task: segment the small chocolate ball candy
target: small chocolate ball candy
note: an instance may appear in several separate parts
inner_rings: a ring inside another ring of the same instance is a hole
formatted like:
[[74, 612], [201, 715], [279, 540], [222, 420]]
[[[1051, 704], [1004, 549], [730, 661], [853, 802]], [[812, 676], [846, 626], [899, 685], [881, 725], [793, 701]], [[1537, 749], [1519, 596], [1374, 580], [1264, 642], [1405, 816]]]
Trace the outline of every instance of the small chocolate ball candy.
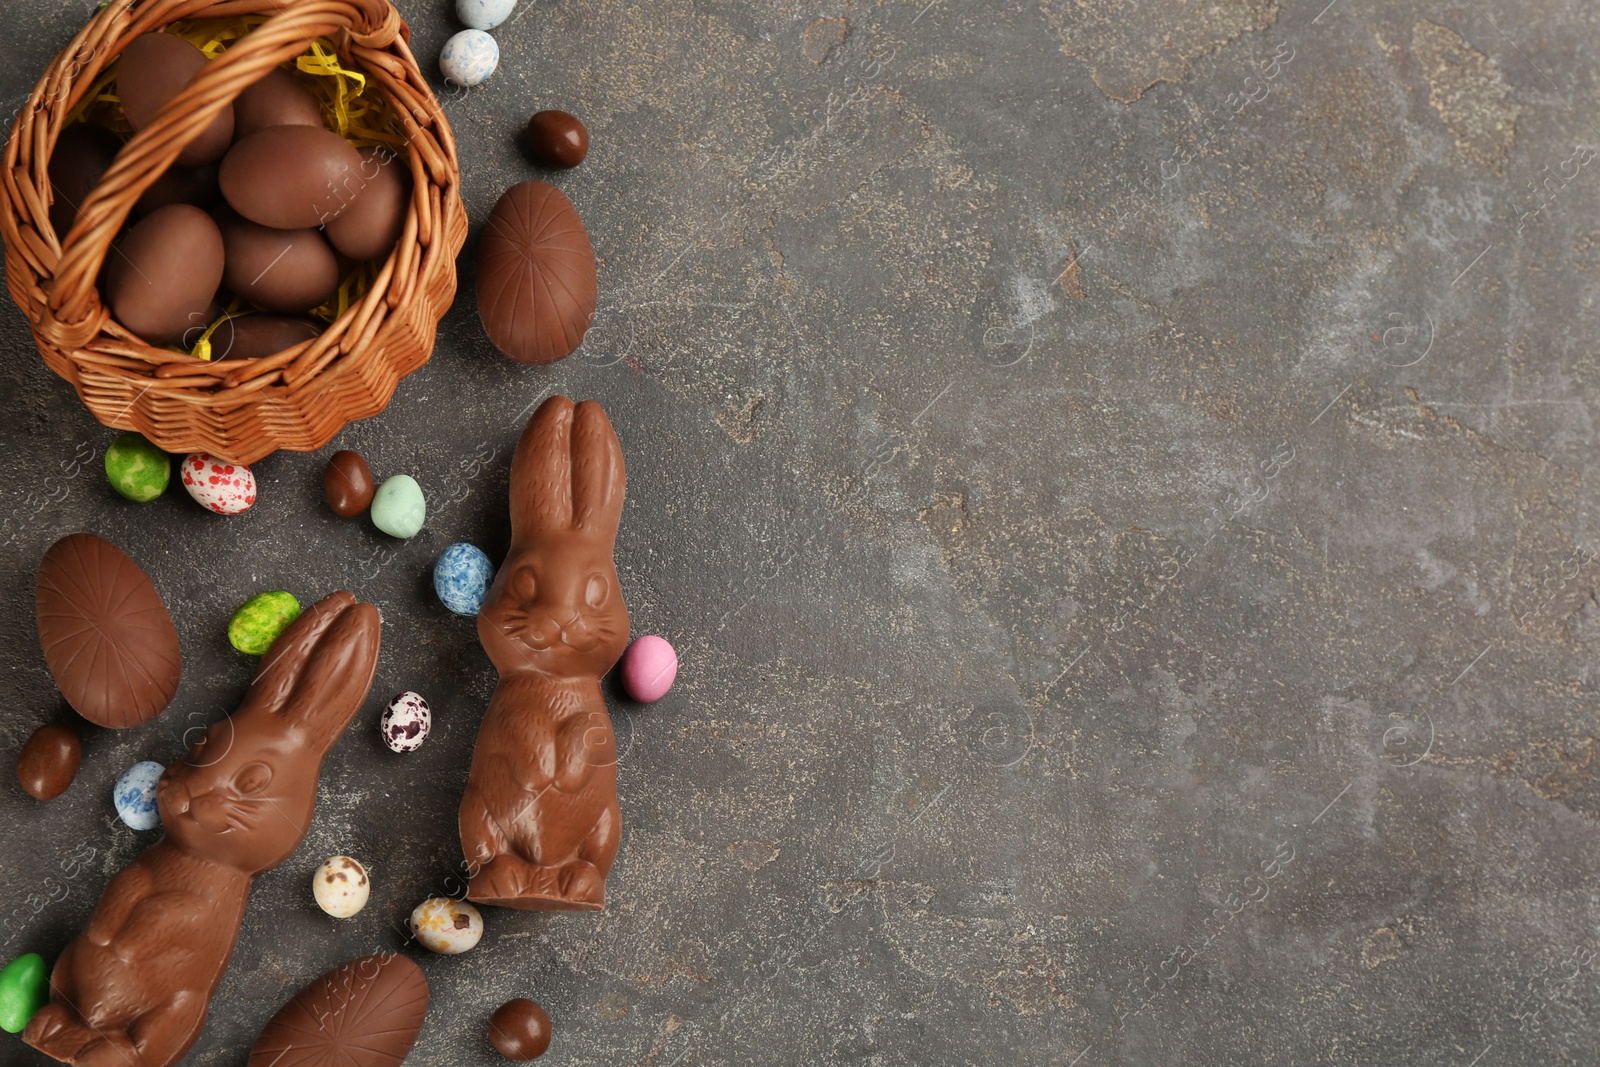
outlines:
[[76, 734], [69, 727], [58, 724], [48, 724], [37, 729], [23, 747], [18, 759], [17, 772], [19, 782], [24, 790], [39, 801], [50, 800], [64, 792], [74, 779], [81, 763], [81, 746]]
[[525, 140], [527, 149], [536, 163], [553, 168], [572, 168], [583, 162], [586, 157], [589, 145], [588, 131], [582, 122], [571, 114], [557, 110], [544, 110], [533, 115], [527, 126]]
[[325, 497], [331, 509], [342, 517], [354, 517], [364, 511], [371, 503], [376, 491], [375, 479], [365, 459], [354, 451], [342, 450], [333, 455], [326, 466], [324, 478]]
[[488, 1029], [490, 1041], [503, 1056], [514, 1061], [530, 1061], [542, 1055], [549, 1047], [552, 1034], [551, 1022], [545, 1010], [534, 1001], [524, 998], [518, 998], [505, 1002], [491, 1017]]

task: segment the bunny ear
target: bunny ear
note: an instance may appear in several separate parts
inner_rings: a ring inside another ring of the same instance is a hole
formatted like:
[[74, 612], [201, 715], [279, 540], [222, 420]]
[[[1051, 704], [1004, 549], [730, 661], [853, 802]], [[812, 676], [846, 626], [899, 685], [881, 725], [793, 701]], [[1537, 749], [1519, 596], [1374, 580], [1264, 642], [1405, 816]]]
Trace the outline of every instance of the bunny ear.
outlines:
[[339, 591], [325, 598], [303, 613], [280, 635], [259, 662], [256, 674], [240, 708], [239, 713], [257, 711], [276, 713], [282, 710], [296, 684], [313, 649], [319, 640], [337, 620], [342, 610], [356, 602], [351, 592]]
[[556, 395], [544, 401], [526, 425], [517, 446], [512, 465], [510, 492], [510, 506], [514, 540], [542, 530], [565, 528], [572, 523], [571, 445], [574, 405], [568, 397]]
[[571, 449], [571, 473], [574, 521], [576, 527], [603, 533], [614, 538], [619, 526], [625, 492], [626, 476], [624, 458], [619, 440], [603, 409], [595, 401], [585, 401], [576, 406]]
[[317, 748], [324, 752], [343, 731], [367, 695], [375, 672], [381, 636], [380, 614], [373, 605], [358, 602], [351, 593], [340, 591], [325, 598], [296, 620], [269, 650], [240, 712], [257, 711], [279, 715], [287, 723], [308, 732]]

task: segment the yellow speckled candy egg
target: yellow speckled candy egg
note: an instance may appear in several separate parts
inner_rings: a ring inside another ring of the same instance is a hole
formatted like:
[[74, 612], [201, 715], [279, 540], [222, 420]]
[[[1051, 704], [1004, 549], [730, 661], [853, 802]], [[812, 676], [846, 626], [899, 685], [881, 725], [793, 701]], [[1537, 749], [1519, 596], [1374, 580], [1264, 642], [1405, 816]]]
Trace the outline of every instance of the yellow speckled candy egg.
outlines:
[[443, 897], [432, 897], [415, 907], [410, 918], [410, 927], [420, 944], [434, 952], [447, 955], [459, 954], [471, 950], [479, 941], [484, 929], [482, 915], [472, 904]]
[[361, 911], [367, 903], [370, 895], [370, 881], [366, 870], [360, 862], [351, 857], [341, 855], [329, 858], [317, 870], [313, 879], [313, 893], [318, 906], [326, 913], [337, 918], [349, 918]]

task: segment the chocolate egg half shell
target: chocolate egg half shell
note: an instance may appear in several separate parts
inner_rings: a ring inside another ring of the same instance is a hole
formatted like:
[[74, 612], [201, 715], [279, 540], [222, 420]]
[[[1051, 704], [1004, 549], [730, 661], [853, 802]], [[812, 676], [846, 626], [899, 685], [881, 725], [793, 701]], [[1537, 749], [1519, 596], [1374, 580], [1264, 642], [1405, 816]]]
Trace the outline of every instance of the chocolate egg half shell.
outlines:
[[36, 581], [36, 610], [40, 643], [49, 669], [67, 702], [88, 721], [111, 729], [142, 725], [161, 712], [170, 702], [178, 687], [181, 661], [177, 631], [158, 592], [139, 566], [116, 546], [94, 535], [79, 532], [59, 540], [44, 554]]
[[549, 364], [566, 357], [580, 345], [597, 307], [597, 275], [593, 247], [573, 203], [554, 186], [536, 180], [516, 184], [502, 196], [490, 215], [478, 255], [477, 299], [480, 318], [492, 343], [511, 359], [528, 364]]
[[397, 1067], [406, 1059], [423, 1026], [429, 1003], [428, 983], [420, 967], [405, 956], [387, 952], [352, 960], [315, 980], [280, 1010], [264, 1028], [248, 1058], [246, 1067]]

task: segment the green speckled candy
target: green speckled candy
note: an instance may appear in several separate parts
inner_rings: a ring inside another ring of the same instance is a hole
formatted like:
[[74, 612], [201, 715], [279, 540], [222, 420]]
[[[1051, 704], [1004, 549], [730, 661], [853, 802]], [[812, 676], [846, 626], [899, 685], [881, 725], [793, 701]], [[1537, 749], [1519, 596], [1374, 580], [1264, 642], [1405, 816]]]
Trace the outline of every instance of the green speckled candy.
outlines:
[[0, 972], [0, 1028], [10, 1033], [20, 1033], [35, 1013], [47, 1003], [49, 994], [48, 969], [44, 960], [38, 953], [29, 953], [15, 959]]
[[125, 498], [139, 502], [148, 502], [160, 496], [165, 490], [170, 479], [171, 465], [169, 456], [139, 433], [129, 432], [119, 435], [105, 452], [105, 468], [112, 487]]
[[413, 478], [402, 474], [387, 478], [378, 489], [370, 507], [371, 520], [378, 529], [392, 536], [403, 539], [412, 537], [423, 528], [426, 512], [425, 501], [421, 488]]
[[292, 594], [281, 591], [259, 593], [247, 601], [234, 614], [228, 626], [229, 641], [236, 650], [251, 655], [264, 655], [277, 638], [301, 613], [301, 606]]

